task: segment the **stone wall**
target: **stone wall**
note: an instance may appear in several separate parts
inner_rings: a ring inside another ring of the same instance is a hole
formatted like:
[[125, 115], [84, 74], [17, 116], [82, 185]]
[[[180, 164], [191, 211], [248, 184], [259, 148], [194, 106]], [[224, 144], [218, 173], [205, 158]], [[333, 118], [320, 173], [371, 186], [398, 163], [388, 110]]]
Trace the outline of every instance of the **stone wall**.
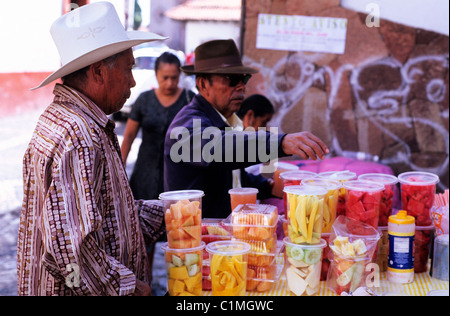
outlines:
[[[366, 15], [339, 7], [340, 0], [245, 0], [245, 26], [243, 54], [245, 64], [258, 68], [260, 72], [249, 82], [247, 94], [260, 93], [266, 95], [276, 107], [276, 115], [271, 123], [285, 132], [309, 130], [327, 142], [335, 155], [344, 155], [343, 151], [363, 152], [380, 157], [380, 162], [390, 166], [396, 174], [407, 171], [416, 170], [428, 171], [439, 175], [441, 180], [439, 189], [448, 188], [449, 156], [449, 37], [440, 34], [410, 27], [381, 19], [379, 27], [366, 27]], [[256, 49], [257, 22], [259, 13], [347, 18], [348, 22], [345, 53], [341, 55], [332, 54]]]

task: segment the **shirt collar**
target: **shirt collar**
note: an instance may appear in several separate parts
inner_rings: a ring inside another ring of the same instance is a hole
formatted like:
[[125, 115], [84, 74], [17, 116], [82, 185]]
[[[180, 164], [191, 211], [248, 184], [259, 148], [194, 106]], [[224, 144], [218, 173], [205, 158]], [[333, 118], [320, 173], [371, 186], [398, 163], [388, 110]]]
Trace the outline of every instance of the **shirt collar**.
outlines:
[[75, 89], [66, 85], [56, 84], [54, 89], [55, 101], [67, 101], [75, 103], [79, 108], [96, 122], [100, 126], [104, 128], [112, 124], [114, 130], [115, 124], [112, 120], [108, 119], [107, 115], [91, 100], [87, 96]]
[[216, 109], [214, 108], [224, 122], [230, 126], [234, 130], [243, 131], [243, 123], [241, 119], [235, 114], [237, 113], [233, 113], [231, 117], [227, 119]]

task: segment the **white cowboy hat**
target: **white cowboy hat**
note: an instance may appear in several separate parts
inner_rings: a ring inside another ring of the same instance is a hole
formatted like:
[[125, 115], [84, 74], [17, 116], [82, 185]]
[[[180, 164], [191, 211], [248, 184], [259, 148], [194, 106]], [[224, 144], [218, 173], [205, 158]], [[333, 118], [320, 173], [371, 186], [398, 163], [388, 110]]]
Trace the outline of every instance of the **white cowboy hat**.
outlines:
[[70, 74], [76, 71], [142, 43], [158, 40], [163, 40], [168, 38], [150, 32], [134, 31], [125, 31], [124, 27], [121, 22], [113, 5], [108, 2], [98, 2], [83, 6], [68, 13], [57, 19], [52, 25], [50, 31], [60, 56], [62, 66], [56, 71], [48, 77], [39, 85], [31, 90], [37, 89], [46, 85], [55, 80]]

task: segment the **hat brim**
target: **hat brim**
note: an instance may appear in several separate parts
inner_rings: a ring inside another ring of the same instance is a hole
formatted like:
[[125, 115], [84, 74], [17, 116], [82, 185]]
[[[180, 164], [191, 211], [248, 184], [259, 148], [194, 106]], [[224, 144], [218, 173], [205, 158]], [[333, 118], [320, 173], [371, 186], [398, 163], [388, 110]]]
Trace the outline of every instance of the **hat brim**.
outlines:
[[195, 71], [194, 65], [189, 65], [181, 67], [181, 70], [185, 73], [189, 75], [208, 74], [253, 74], [258, 73], [258, 70], [253, 68], [244, 66], [226, 67], [213, 69], [209, 70], [199, 71], [200, 72]]
[[34, 90], [42, 87], [54, 81], [70, 74], [85, 67], [133, 47], [143, 43], [167, 39], [167, 38], [154, 33], [138, 31], [127, 31], [128, 40], [118, 42], [104, 46], [83, 55], [67, 63], [54, 72], [38, 85], [30, 90]]

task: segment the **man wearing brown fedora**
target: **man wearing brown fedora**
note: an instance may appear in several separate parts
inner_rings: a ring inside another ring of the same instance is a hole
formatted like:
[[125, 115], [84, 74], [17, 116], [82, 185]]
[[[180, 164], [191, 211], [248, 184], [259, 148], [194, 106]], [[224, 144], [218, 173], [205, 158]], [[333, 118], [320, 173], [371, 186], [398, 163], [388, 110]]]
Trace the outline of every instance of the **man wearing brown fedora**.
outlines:
[[151, 295], [149, 269], [144, 240], [144, 232], [149, 241], [155, 240], [164, 232], [162, 205], [157, 201], [134, 201], [121, 157], [114, 123], [106, 116], [120, 109], [130, 94], [130, 90], [135, 84], [131, 70], [134, 64], [132, 47], [139, 44], [165, 38], [148, 32], [126, 32], [112, 4], [107, 2], [98, 2], [78, 8], [54, 21], [50, 31], [60, 54], [62, 66], [40, 84], [37, 89], [62, 77], [62, 84], [55, 84], [54, 99], [40, 117], [23, 159], [24, 195], [18, 236], [17, 265], [18, 294], [34, 296], [101, 295]]
[[252, 132], [240, 131], [240, 121], [235, 113], [239, 110], [245, 96], [245, 85], [257, 70], [243, 65], [240, 54], [233, 40], [213, 40], [196, 47], [194, 65], [185, 66], [180, 69], [187, 74], [196, 76], [196, 84], [199, 92], [190, 103], [179, 112], [172, 122], [166, 135], [164, 156], [165, 170], [165, 190], [199, 189], [204, 191], [202, 217], [211, 218], [223, 218], [229, 215], [231, 206], [228, 191], [235, 185], [233, 170], [239, 169], [280, 157], [291, 155], [297, 155], [304, 159], [322, 159], [329, 151], [327, 147], [319, 138], [308, 132], [302, 132], [290, 134], [279, 134], [261, 130]]

